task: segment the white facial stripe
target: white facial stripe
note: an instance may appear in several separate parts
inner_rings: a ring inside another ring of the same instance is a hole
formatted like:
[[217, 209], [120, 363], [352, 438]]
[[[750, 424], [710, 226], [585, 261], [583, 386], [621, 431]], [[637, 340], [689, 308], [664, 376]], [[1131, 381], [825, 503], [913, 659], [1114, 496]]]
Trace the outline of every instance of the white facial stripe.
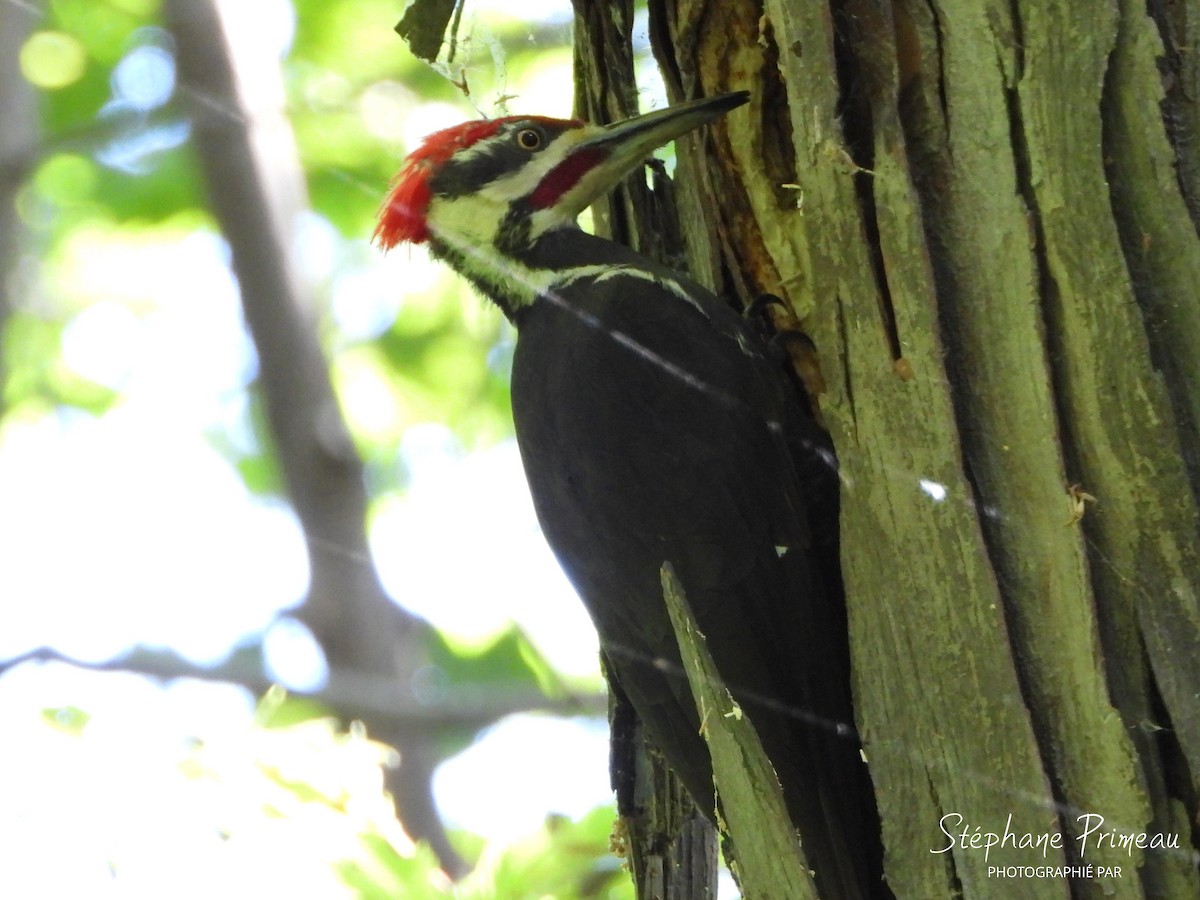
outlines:
[[431, 231], [456, 247], [461, 243], [475, 243], [481, 246], [492, 247], [504, 215], [507, 211], [507, 204], [499, 203], [485, 192], [480, 194], [454, 197], [433, 197], [427, 213], [427, 222]]
[[[561, 135], [542, 151], [532, 155], [525, 166], [484, 186], [477, 193], [453, 197], [433, 197], [427, 212], [427, 221], [433, 233], [457, 235], [461, 240], [471, 239], [481, 244], [491, 245], [496, 239], [500, 224], [514, 201], [533, 192], [545, 177], [566, 158], [578, 143], [601, 129], [589, 127], [581, 130], [572, 130]], [[536, 211], [531, 218], [531, 238], [539, 236], [551, 228], [571, 224], [580, 210], [564, 213], [560, 203], [555, 208]], [[495, 143], [493, 138], [460, 152], [459, 156], [483, 153]]]
[[557, 204], [553, 206], [535, 211], [530, 216], [530, 242], [534, 242], [541, 236], [549, 231], [572, 224], [578, 216], [578, 212], [567, 212]]
[[564, 132], [542, 151], [531, 155], [529, 163], [512, 173], [493, 182], [486, 187], [487, 192], [508, 203], [531, 194], [546, 176], [569, 155], [572, 150], [583, 140], [593, 135], [601, 129], [589, 127]]
[[489, 137], [478, 141], [465, 149], [457, 150], [453, 155], [454, 162], [462, 162], [471, 160], [476, 156], [485, 154], [499, 142], [507, 142], [511, 137], [505, 132], [505, 126], [501, 126], [501, 130]]
[[[597, 283], [618, 276], [632, 277], [657, 285], [690, 305], [708, 319], [708, 314], [682, 284], [670, 277], [657, 275], [632, 265], [585, 265], [563, 270], [529, 268], [513, 257], [497, 252], [490, 241], [478, 243], [460, 231], [439, 226], [436, 236], [459, 254], [465, 274], [495, 286], [517, 302], [513, 306], [519, 308], [532, 304], [537, 297], [569, 286], [580, 280], [592, 279]], [[472, 211], [465, 204], [461, 211], [469, 216]]]
[[[603, 131], [597, 127], [588, 126], [563, 133], [542, 151], [532, 155], [526, 165], [484, 186], [477, 193], [455, 197], [435, 196], [431, 201], [426, 220], [432, 233], [459, 256], [464, 275], [493, 286], [513, 300], [514, 309], [529, 305], [539, 297], [584, 279], [593, 278], [597, 283], [621, 275], [653, 283], [693, 306], [707, 318], [707, 313], [678, 281], [628, 265], [587, 265], [562, 271], [529, 268], [516, 259], [495, 249], [500, 227], [513, 202], [532, 193], [549, 173], [566, 159], [579, 143]], [[609, 177], [596, 169], [585, 173], [552, 207], [532, 211], [529, 217], [529, 237], [532, 242], [552, 229], [572, 226], [577, 216], [598, 191], [597, 181]], [[511, 140], [511, 133], [482, 141], [457, 156], [482, 154], [498, 140]]]
[[512, 298], [514, 309], [530, 305], [538, 296], [547, 292], [560, 275], [558, 271], [550, 269], [533, 269], [524, 265], [517, 259], [497, 251], [491, 242], [478, 243], [460, 232], [439, 228], [436, 232], [436, 237], [452, 248], [460, 256], [462, 272], [469, 277], [493, 286], [506, 296]]
[[705, 318], [709, 318], [708, 314], [690, 293], [677, 280], [664, 276], [660, 276], [632, 265], [590, 265], [571, 268], [553, 283], [554, 287], [562, 288], [584, 278], [592, 278], [597, 284], [609, 278], [620, 276], [637, 278], [658, 285], [687, 303], [700, 312]]

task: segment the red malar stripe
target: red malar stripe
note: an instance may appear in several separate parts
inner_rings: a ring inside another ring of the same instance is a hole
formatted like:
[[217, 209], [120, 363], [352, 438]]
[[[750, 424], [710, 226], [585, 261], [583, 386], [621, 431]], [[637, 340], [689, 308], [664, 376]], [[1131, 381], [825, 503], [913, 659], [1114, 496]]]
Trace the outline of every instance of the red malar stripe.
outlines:
[[583, 176], [607, 156], [606, 152], [597, 148], [584, 148], [568, 156], [551, 169], [529, 196], [529, 203], [535, 209], [543, 209], [551, 207], [568, 191], [575, 186]]

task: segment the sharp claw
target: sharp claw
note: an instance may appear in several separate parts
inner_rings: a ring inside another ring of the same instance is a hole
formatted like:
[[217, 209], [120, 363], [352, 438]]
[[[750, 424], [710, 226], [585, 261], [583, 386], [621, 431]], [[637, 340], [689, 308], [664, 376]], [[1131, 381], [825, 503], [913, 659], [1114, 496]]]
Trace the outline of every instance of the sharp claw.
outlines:
[[748, 319], [757, 318], [765, 318], [767, 308], [773, 305], [778, 305], [785, 310], [790, 312], [790, 310], [782, 299], [776, 295], [768, 293], [761, 294], [747, 306], [743, 312], [743, 317]]
[[[778, 365], [787, 367], [799, 380], [814, 418], [820, 419], [819, 397], [826, 389], [820, 370], [817, 350], [814, 342], [807, 334], [801, 331], [792, 311], [785, 301], [775, 294], [762, 293], [744, 309], [743, 317], [754, 322], [766, 340], [768, 357]], [[766, 312], [772, 306], [778, 306], [783, 315], [773, 324]]]

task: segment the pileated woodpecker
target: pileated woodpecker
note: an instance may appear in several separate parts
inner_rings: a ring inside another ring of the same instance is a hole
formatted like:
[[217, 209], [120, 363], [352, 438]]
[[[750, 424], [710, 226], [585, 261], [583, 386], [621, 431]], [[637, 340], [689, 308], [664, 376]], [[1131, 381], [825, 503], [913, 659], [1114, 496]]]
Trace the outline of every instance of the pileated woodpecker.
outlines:
[[547, 540], [590, 612], [613, 677], [639, 713], [648, 734], [709, 817], [715, 810], [711, 763], [661, 592], [659, 568], [672, 563], [723, 678], [757, 730], [781, 780], [787, 804], [824, 897], [874, 896], [881, 891], [878, 826], [866, 771], [852, 726], [844, 614], [836, 574], [836, 478], [826, 436], [804, 416], [796, 394], [752, 327], [708, 289], [611, 241], [581, 232], [574, 221], [581, 211], [635, 169], [653, 149], [738, 107], [750, 97], [744, 92], [698, 100], [605, 126], [525, 115], [474, 121], [432, 134], [409, 156], [380, 214], [375, 240], [383, 247], [422, 242], [499, 306], [517, 328], [511, 392], [517, 439], [538, 517]]

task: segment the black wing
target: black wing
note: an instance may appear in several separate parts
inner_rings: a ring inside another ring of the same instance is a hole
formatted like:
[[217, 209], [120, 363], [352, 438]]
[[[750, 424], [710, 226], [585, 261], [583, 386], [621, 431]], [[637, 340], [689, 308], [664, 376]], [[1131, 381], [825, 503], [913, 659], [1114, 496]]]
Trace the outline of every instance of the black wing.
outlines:
[[817, 448], [800, 464], [795, 453], [821, 441], [804, 424], [779, 369], [766, 358], [758, 340], [734, 312], [700, 287], [684, 282], [685, 300], [663, 270], [625, 271], [574, 280], [521, 315], [513, 375], [513, 407], [521, 453], [543, 532], [592, 616], [611, 667], [651, 735], [702, 808], [713, 809], [711, 765], [661, 594], [658, 570], [665, 560], [673, 564], [721, 674], [757, 729], [782, 781], [793, 821], [800, 828], [810, 860], [836, 866], [843, 885], [864, 876], [877, 835], [865, 833], [857, 847], [846, 847], [836, 836], [878, 830], [856, 797], [871, 794], [852, 729], [844, 615], [818, 554], [832, 545], [813, 541], [800, 471], [827, 493], [833, 472], [813, 462]]

